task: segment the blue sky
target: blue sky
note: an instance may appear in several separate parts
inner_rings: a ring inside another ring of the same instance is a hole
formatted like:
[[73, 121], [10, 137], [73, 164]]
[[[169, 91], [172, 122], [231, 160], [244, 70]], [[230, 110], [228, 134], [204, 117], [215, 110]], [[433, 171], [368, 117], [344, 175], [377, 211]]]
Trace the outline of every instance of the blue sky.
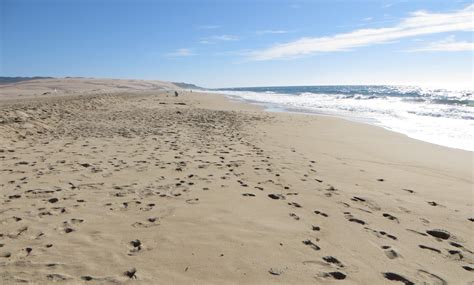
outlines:
[[472, 87], [474, 56], [473, 50], [474, 8], [471, 1], [398, 1], [394, 0], [380, 1], [337, 0], [317, 1], [207, 1], [187, 0], [165, 1], [59, 0], [53, 1], [29, 0], [1, 0], [0, 72], [1, 76], [82, 76], [89, 77], [151, 79], [188, 82], [207, 87], [342, 84], [416, 84], [453, 87]]

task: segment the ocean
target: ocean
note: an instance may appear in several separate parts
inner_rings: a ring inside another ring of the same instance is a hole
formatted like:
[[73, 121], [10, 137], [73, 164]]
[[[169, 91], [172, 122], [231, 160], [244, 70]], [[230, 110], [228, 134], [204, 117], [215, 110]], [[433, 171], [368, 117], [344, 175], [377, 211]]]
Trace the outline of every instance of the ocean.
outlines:
[[448, 147], [474, 151], [474, 91], [468, 90], [432, 89], [413, 86], [292, 86], [213, 89], [213, 92], [224, 94], [233, 99], [263, 105], [267, 110], [321, 114], [340, 117], [354, 121], [376, 125], [397, 132], [404, 134], [412, 138]]

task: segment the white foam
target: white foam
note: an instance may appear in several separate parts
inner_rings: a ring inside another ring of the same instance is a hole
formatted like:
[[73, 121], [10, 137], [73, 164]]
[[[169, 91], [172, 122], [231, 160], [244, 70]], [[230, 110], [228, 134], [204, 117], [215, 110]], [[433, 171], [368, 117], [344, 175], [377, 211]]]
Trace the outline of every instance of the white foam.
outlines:
[[286, 110], [327, 114], [341, 117], [362, 122], [368, 122], [406, 135], [413, 138], [448, 147], [474, 151], [474, 114], [471, 107], [451, 105], [433, 104], [426, 100], [422, 102], [415, 102], [405, 101], [398, 97], [377, 97], [365, 95], [355, 95], [349, 98], [345, 95], [303, 93], [299, 95], [282, 94], [270, 92], [265, 93], [245, 91], [216, 91], [216, 93], [222, 93], [234, 99], [263, 104], [271, 108], [278, 108]]

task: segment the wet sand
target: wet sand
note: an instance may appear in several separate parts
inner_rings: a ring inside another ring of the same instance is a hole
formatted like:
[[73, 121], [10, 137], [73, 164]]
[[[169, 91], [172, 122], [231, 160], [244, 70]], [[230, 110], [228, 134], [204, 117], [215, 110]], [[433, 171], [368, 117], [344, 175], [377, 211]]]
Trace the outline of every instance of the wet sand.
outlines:
[[0, 283], [67, 284], [274, 284], [468, 284], [474, 281], [473, 198], [473, 153], [429, 144], [376, 127], [329, 117], [265, 112], [258, 107], [229, 101], [221, 95], [179, 91], [179, 97], [172, 95], [175, 87], [169, 83], [149, 83], [135, 81], [123, 89], [124, 81], [84, 81], [73, 80], [76, 87], [69, 89], [70, 82], [25, 82], [1, 88], [0, 111]]

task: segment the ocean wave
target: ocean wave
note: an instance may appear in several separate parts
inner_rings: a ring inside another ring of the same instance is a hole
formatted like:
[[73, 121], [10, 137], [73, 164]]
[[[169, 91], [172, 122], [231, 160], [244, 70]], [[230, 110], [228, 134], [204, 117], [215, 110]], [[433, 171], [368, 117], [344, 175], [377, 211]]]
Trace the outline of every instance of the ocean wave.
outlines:
[[288, 87], [242, 88], [215, 91], [236, 99], [267, 105], [274, 109], [276, 108], [301, 112], [328, 114], [365, 122], [369, 121], [375, 124], [407, 135], [415, 138], [451, 147], [474, 150], [474, 126], [473, 91], [451, 91], [443, 89], [425, 89], [418, 87], [370, 86], [305, 86], [303, 87]]

